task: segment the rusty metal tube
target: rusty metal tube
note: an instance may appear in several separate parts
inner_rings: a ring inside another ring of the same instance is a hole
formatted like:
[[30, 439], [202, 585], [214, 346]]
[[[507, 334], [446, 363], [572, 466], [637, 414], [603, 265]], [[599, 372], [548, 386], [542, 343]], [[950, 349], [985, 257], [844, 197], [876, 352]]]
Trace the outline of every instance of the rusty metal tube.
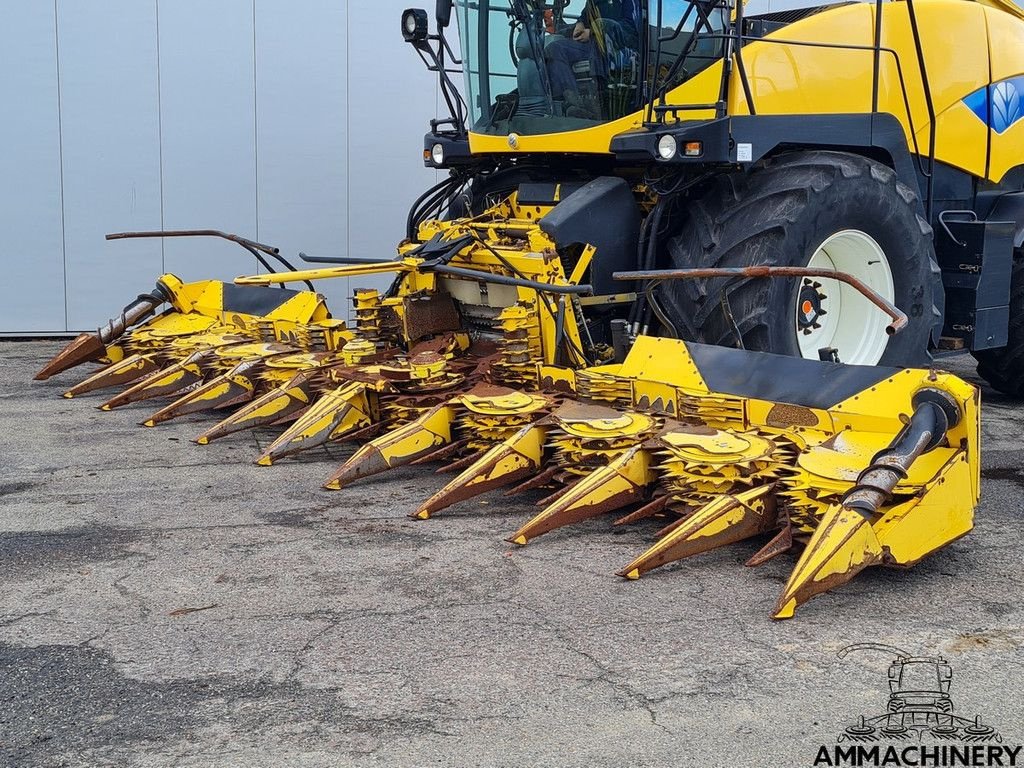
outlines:
[[772, 278], [811, 277], [832, 279], [848, 284], [860, 293], [892, 319], [886, 329], [887, 334], [893, 335], [903, 330], [908, 325], [908, 318], [906, 314], [873, 289], [851, 274], [837, 271], [804, 267], [761, 266], [726, 268], [703, 268], [614, 272], [613, 279], [626, 281], [633, 280], [659, 281], [677, 279], [742, 278]]
[[152, 315], [157, 307], [166, 300], [161, 295], [142, 295], [125, 307], [119, 315], [97, 330], [97, 336], [105, 344], [109, 344], [123, 335], [127, 329]]
[[877, 514], [883, 505], [888, 502], [897, 484], [906, 477], [911, 466], [919, 457], [940, 445], [947, 431], [959, 422], [961, 414], [957, 404], [943, 392], [933, 389], [923, 389], [914, 396], [914, 411], [906, 426], [887, 448], [874, 458], [870, 467], [860, 474], [856, 485], [843, 497], [842, 505], [869, 518]]

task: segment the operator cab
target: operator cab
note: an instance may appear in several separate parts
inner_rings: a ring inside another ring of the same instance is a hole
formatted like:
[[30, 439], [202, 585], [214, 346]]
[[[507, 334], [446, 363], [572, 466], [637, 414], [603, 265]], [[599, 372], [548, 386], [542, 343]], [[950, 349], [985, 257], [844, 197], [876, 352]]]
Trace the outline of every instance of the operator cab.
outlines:
[[456, 3], [472, 132], [476, 133], [537, 135], [584, 129], [638, 112], [645, 104], [654, 81], [660, 90], [675, 87], [720, 59], [725, 25], [724, 11], [712, 10], [703, 21], [695, 4], [687, 0], [460, 0]]

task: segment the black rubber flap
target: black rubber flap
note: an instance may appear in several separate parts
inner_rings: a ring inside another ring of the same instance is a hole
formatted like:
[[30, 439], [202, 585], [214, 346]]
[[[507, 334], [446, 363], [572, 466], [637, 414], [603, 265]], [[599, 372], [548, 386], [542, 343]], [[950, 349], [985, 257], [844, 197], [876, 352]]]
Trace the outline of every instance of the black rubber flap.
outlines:
[[611, 280], [612, 273], [636, 268], [641, 215], [629, 184], [623, 179], [616, 177], [598, 177], [563, 199], [540, 221], [539, 228], [551, 237], [559, 248], [580, 244], [592, 244], [597, 250], [591, 270], [590, 281], [597, 295], [630, 290], [629, 284]]
[[259, 286], [238, 285], [233, 283], [223, 283], [222, 303], [223, 311], [263, 316], [275, 310], [301, 291]]
[[811, 360], [762, 352], [755, 352], [687, 342], [686, 346], [707, 386], [714, 392], [821, 409], [826, 409], [845, 400], [899, 372], [899, 368], [851, 365]]
[[519, 185], [518, 189], [517, 200], [520, 205], [553, 205], [558, 202], [556, 198], [556, 192], [559, 186], [555, 183], [546, 183], [526, 182]]
[[518, 186], [517, 202], [521, 205], [552, 205], [564, 200], [584, 186], [583, 183], [577, 182], [545, 183], [525, 182]]

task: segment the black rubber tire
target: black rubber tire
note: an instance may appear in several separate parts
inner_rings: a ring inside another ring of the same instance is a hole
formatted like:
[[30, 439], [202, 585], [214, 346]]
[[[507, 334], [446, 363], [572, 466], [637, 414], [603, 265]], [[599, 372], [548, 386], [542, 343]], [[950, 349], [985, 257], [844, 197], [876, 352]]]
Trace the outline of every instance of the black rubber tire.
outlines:
[[978, 362], [978, 374], [996, 389], [1001, 392], [1014, 397], [1024, 397], [1024, 253], [1018, 250], [1014, 255], [1011, 284], [1009, 333], [1007, 346], [973, 353]]
[[[920, 216], [917, 194], [901, 182], [891, 168], [858, 155], [824, 150], [781, 154], [748, 173], [724, 175], [700, 199], [690, 203], [681, 231], [667, 243], [673, 267], [744, 267], [754, 265], [805, 266], [825, 239], [845, 229], [857, 229], [873, 237], [887, 255], [894, 280], [895, 304], [909, 316], [909, 326], [891, 338], [878, 364], [905, 366], [927, 365], [930, 361], [929, 339], [941, 320], [944, 299], [930, 225]], [[731, 283], [729, 303], [745, 349], [801, 356], [795, 328], [795, 308], [801, 281], [796, 279], [753, 279]], [[664, 309], [685, 339], [723, 346], [737, 346], [736, 334], [722, 307], [721, 294], [728, 280], [670, 280], [658, 291]]]

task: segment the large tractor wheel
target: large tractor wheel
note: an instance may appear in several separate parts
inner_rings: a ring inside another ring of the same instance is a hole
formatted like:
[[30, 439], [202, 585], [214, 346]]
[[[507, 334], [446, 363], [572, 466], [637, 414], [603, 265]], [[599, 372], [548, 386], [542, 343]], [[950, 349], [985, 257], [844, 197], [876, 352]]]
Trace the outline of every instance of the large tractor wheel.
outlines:
[[1014, 256], [1011, 285], [1009, 333], [1008, 342], [1005, 347], [975, 352], [974, 356], [978, 361], [978, 373], [997, 390], [1014, 397], [1024, 397], [1024, 253], [1017, 251]]
[[660, 292], [666, 313], [684, 338], [722, 346], [736, 346], [741, 339], [743, 348], [818, 359], [822, 350], [835, 350], [842, 363], [918, 366], [929, 363], [928, 343], [933, 326], [939, 322], [941, 295], [930, 226], [920, 217], [916, 193], [898, 181], [893, 169], [860, 156], [837, 152], [813, 151], [782, 155], [748, 174], [721, 177], [707, 194], [690, 205], [686, 224], [667, 246], [674, 267], [745, 267], [755, 265], [806, 266], [851, 273], [902, 310], [909, 316], [909, 325], [894, 337], [886, 334], [889, 317], [848, 284], [829, 279], [676, 280], [664, 284]]

